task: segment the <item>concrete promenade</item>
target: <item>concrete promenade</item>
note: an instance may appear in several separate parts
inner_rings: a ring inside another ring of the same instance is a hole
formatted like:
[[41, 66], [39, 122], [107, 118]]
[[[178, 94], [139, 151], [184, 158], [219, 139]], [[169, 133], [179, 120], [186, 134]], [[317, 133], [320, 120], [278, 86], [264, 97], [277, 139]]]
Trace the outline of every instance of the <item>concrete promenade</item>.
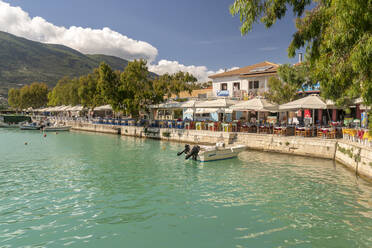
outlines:
[[203, 144], [214, 144], [217, 142], [233, 143], [246, 145], [248, 149], [289, 154], [319, 158], [330, 159], [340, 162], [360, 176], [372, 181], [372, 148], [361, 145], [355, 142], [350, 142], [345, 140], [297, 137], [293, 136], [278, 136], [270, 134], [255, 134], [249, 133], [219, 132], [200, 130], [172, 129], [164, 128], [149, 128], [130, 126], [120, 126], [101, 124], [96, 124], [73, 122], [68, 123], [75, 130], [117, 134], [142, 138], [149, 138], [188, 143]]

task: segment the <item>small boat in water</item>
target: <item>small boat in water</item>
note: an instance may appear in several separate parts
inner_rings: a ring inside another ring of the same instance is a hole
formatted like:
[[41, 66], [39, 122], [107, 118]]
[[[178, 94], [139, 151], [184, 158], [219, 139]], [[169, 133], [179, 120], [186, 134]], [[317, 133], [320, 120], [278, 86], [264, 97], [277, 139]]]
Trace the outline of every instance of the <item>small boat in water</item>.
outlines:
[[201, 146], [195, 145], [190, 151], [190, 147], [189, 145], [185, 145], [185, 150], [177, 154], [178, 156], [182, 154], [183, 153], [185, 153], [185, 159], [189, 159], [190, 157], [194, 160], [197, 160], [203, 162], [222, 160], [237, 157], [239, 153], [245, 150], [246, 146], [242, 145], [237, 145], [227, 146], [226, 147], [224, 143], [217, 143], [216, 146]]
[[40, 130], [41, 126], [38, 123], [34, 122], [32, 123], [24, 123], [19, 125], [21, 126], [19, 126], [21, 130]]
[[71, 128], [71, 126], [63, 126], [58, 125], [54, 126], [47, 126], [43, 128], [43, 131], [47, 132], [50, 131], [48, 132], [55, 131], [53, 132], [62, 131], [69, 131]]

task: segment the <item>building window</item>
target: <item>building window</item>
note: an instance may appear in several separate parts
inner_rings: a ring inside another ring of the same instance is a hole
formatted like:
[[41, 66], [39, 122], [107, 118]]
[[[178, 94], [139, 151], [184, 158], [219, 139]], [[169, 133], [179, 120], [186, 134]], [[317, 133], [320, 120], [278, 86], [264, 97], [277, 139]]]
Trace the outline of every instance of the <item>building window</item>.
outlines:
[[249, 81], [249, 89], [258, 89], [259, 87], [259, 81]]
[[221, 86], [221, 90], [225, 91], [226, 89], [227, 91], [227, 83], [222, 83]]
[[233, 90], [235, 91], [240, 90], [240, 83], [239, 82], [235, 82], [234, 84], [233, 82]]

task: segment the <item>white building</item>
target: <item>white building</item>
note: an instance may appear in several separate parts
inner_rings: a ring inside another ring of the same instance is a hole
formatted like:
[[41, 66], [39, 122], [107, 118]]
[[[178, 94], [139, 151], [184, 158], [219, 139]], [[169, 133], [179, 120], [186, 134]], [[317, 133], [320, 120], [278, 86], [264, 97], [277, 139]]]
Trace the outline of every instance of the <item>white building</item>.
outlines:
[[260, 63], [229, 71], [209, 76], [213, 82], [213, 96], [245, 98], [249, 98], [254, 96], [261, 95], [268, 90], [268, 78], [277, 76], [277, 68], [280, 66], [277, 64], [265, 61]]

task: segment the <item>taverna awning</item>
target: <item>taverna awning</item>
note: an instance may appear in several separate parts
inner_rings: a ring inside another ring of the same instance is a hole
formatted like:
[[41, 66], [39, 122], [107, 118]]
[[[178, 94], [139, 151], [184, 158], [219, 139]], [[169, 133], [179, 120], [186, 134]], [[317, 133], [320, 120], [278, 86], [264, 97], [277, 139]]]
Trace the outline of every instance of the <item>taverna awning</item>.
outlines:
[[190, 101], [183, 102], [180, 104], [180, 108], [191, 108], [195, 107], [195, 102], [197, 101], [193, 100], [188, 100]]
[[232, 110], [228, 109], [216, 108], [199, 108], [191, 109], [193, 108], [189, 108], [184, 111], [184, 114], [195, 114], [218, 113], [232, 113]]
[[72, 111], [73, 112], [78, 111], [82, 111], [84, 107], [80, 105], [75, 105], [77, 106], [72, 106], [66, 109], [65, 111]]
[[289, 110], [308, 109], [326, 109], [332, 106], [328, 106], [318, 95], [310, 95], [303, 98], [284, 104], [283, 104], [279, 106], [279, 110], [285, 111]]
[[230, 107], [233, 110], [242, 111], [253, 110], [251, 111], [270, 112], [277, 112], [279, 108], [279, 106], [275, 104], [273, 104], [269, 102], [265, 99], [261, 98], [256, 98], [246, 101], [242, 101]]
[[94, 111], [112, 111], [113, 110], [111, 106], [112, 105], [105, 105], [101, 106], [94, 108]]
[[224, 99], [216, 99], [218, 100], [203, 101], [195, 102], [195, 107], [200, 108], [227, 108], [231, 106], [232, 105], [237, 103], [238, 102], [234, 100]]
[[173, 109], [182, 108], [180, 102], [171, 101], [171, 102], [162, 103], [160, 104], [150, 105], [150, 108], [157, 109]]

